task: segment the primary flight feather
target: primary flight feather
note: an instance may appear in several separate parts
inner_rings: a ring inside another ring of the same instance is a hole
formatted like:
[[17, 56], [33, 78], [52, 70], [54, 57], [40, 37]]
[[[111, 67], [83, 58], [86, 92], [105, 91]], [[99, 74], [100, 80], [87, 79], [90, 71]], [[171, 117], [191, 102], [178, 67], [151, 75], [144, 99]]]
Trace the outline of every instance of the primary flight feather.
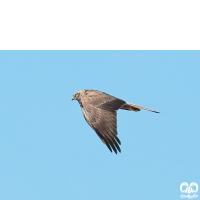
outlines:
[[126, 102], [123, 100], [110, 95], [100, 91], [94, 90], [82, 90], [77, 92], [72, 96], [72, 100], [76, 100], [78, 101], [85, 119], [90, 126], [97, 134], [102, 141], [107, 146], [110, 151], [114, 150], [114, 151], [117, 155], [117, 149], [120, 153], [121, 151], [119, 145], [121, 145], [121, 143], [118, 137], [117, 136], [117, 115], [116, 111], [119, 109], [129, 110], [134, 111], [140, 111], [140, 109], [142, 109], [157, 113], [159, 113], [159, 112], [143, 107], [133, 104]]

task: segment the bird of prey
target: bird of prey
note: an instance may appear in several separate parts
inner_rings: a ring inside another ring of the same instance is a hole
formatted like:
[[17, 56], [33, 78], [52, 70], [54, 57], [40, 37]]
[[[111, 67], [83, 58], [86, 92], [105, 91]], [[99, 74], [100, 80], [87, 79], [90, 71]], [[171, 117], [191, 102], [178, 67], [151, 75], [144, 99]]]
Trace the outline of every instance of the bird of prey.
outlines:
[[77, 92], [72, 96], [72, 100], [77, 100], [81, 108], [84, 117], [87, 122], [90, 126], [97, 134], [102, 141], [108, 148], [112, 153], [112, 149], [117, 155], [117, 149], [120, 153], [121, 151], [119, 145], [121, 145], [121, 143], [118, 137], [117, 136], [117, 115], [116, 110], [121, 109], [128, 110], [137, 112], [141, 109], [147, 110], [152, 112], [159, 113], [159, 112], [127, 102], [123, 100], [97, 90], [82, 90]]

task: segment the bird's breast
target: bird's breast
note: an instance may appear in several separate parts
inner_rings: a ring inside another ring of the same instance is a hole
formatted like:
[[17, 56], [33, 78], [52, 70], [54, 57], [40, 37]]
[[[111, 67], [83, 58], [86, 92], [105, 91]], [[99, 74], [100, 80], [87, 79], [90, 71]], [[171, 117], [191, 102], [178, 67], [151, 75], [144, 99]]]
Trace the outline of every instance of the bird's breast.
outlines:
[[82, 110], [83, 106], [81, 101], [78, 101], [81, 108]]
[[81, 109], [84, 117], [87, 122], [88, 122], [88, 119], [87, 114], [84, 108], [82, 106]]

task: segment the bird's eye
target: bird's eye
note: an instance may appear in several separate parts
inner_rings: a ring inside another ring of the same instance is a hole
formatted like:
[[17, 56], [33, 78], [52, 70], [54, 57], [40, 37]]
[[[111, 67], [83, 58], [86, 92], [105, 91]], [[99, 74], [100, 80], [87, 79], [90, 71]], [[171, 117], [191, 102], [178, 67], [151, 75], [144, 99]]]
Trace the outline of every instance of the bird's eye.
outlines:
[[78, 92], [75, 96], [77, 96], [75, 97], [79, 96]]

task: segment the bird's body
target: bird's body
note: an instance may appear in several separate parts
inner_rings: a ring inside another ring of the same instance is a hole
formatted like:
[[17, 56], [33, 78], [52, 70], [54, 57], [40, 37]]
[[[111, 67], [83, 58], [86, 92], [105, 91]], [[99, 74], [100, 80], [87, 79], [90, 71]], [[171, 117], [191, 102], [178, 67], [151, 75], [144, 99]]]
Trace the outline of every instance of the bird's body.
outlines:
[[141, 110], [139, 109], [143, 109], [157, 113], [159, 112], [133, 104], [126, 102], [123, 100], [110, 95], [100, 91], [94, 90], [82, 90], [78, 92], [77, 92], [73, 95], [72, 100], [76, 100], [78, 101], [85, 119], [90, 126], [97, 134], [102, 141], [109, 149], [112, 153], [112, 149], [117, 155], [117, 149], [120, 153], [122, 151], [121, 150], [119, 146], [121, 143], [118, 137], [117, 136], [117, 116], [116, 111], [119, 109], [129, 110], [136, 111], [136, 112]]

